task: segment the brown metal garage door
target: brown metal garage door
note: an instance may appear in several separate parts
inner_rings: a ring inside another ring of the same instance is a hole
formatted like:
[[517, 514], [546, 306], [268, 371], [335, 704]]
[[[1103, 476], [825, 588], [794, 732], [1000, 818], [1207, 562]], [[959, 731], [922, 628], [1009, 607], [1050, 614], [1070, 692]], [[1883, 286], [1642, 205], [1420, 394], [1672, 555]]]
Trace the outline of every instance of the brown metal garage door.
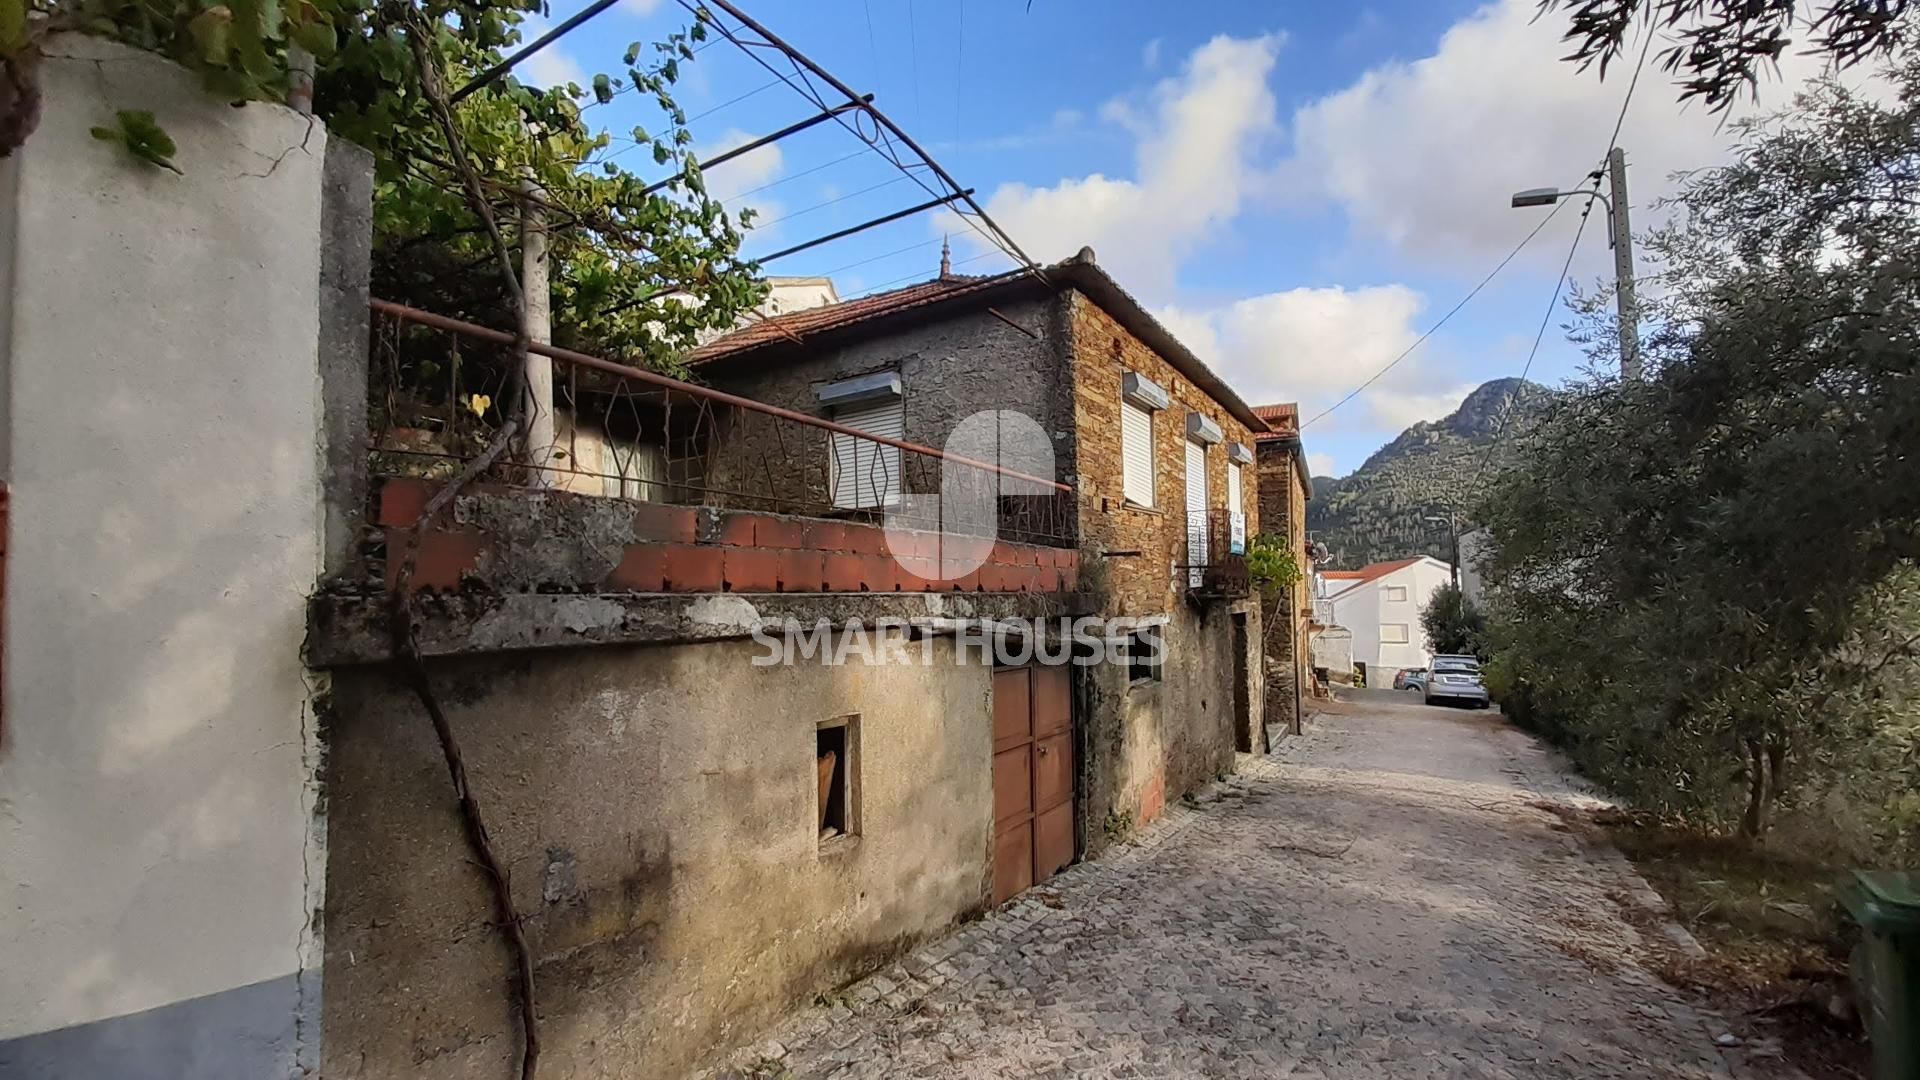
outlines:
[[1073, 739], [1068, 670], [1065, 666], [1031, 667], [996, 670], [993, 683], [995, 844], [993, 902], [998, 904], [1049, 878], [1073, 859], [1074, 851], [1074, 778]]

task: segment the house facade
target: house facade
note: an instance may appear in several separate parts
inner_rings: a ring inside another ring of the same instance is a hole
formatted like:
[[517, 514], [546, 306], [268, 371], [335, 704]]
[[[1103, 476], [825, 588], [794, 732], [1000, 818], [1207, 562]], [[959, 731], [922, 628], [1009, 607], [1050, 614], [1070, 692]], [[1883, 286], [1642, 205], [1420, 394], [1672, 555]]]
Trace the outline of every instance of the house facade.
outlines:
[[1353, 668], [1364, 675], [1368, 686], [1389, 687], [1395, 674], [1401, 670], [1427, 667], [1433, 654], [1419, 617], [1435, 591], [1450, 581], [1453, 568], [1436, 558], [1422, 557], [1377, 563], [1352, 571], [1322, 571], [1321, 581], [1334, 623], [1351, 632]]
[[1317, 594], [1316, 576], [1305, 532], [1306, 505], [1314, 493], [1300, 435], [1297, 403], [1257, 406], [1255, 411], [1271, 430], [1256, 435], [1261, 527], [1265, 534], [1279, 537], [1296, 558], [1301, 575], [1285, 597], [1264, 597], [1264, 663], [1269, 722], [1285, 724], [1292, 732], [1298, 733], [1314, 665], [1310, 640], [1315, 625], [1313, 601]]
[[[1234, 551], [1257, 527], [1256, 416], [1088, 260], [892, 298], [793, 308], [775, 336], [797, 351], [708, 369], [705, 387], [554, 357], [565, 459], [499, 464], [455, 495], [442, 487], [496, 431], [472, 399], [515, 362], [502, 333], [369, 298], [372, 160], [288, 109], [208, 99], [190, 73], [111, 43], [79, 38], [46, 59], [47, 114], [32, 144], [0, 166], [0, 246], [23, 270], [0, 285], [14, 312], [0, 388], [12, 417], [0, 490], [5, 619], [0, 853], [15, 886], [0, 911], [0, 1075], [487, 1078], [512, 1074], [522, 1049], [520, 937], [535, 990], [543, 1078], [683, 1075], [800, 1003], [876, 969], [1117, 839], [1232, 762], [1259, 717], [1258, 620]], [[206, 182], [156, 187], [89, 136], [99, 89], [158, 105]], [[1048, 664], [1004, 650], [1010, 627], [1107, 614], [1134, 617], [1122, 663]], [[967, 464], [944, 452], [944, 424], [986, 410], [1020, 411], [1042, 435], [1053, 463]], [[951, 473], [995, 484], [983, 530], [892, 514]], [[392, 362], [402, 347], [461, 357], [457, 383]], [[186, 231], [205, 241], [171, 259], [127, 258]], [[142, 406], [75, 414], [73, 394]], [[261, 157], [297, 143], [310, 148], [260, 177]], [[759, 381], [783, 406], [721, 393]]]
[[[1080, 554], [1084, 614], [1138, 619], [1164, 651], [1164, 661], [1129, 671], [1110, 665], [1077, 669], [1082, 851], [1093, 854], [1128, 828], [1151, 821], [1169, 800], [1231, 766], [1232, 753], [1259, 745], [1265, 701], [1259, 661], [1260, 613], [1244, 579], [1244, 539], [1258, 529], [1260, 505], [1252, 435], [1264, 426], [1257, 415], [1083, 253], [1039, 272], [978, 279], [945, 275], [919, 285], [767, 320], [695, 351], [694, 371], [713, 386], [783, 407], [830, 416], [919, 443], [941, 446], [969, 416], [1007, 411], [1030, 417], [1051, 448], [1053, 473], [1077, 489], [1065, 511]], [[804, 442], [746, 444], [737, 467], [750, 471], [773, 468], [787, 490], [809, 490], [844, 513], [892, 505], [923, 486], [908, 463], [863, 459], [825, 434]]]

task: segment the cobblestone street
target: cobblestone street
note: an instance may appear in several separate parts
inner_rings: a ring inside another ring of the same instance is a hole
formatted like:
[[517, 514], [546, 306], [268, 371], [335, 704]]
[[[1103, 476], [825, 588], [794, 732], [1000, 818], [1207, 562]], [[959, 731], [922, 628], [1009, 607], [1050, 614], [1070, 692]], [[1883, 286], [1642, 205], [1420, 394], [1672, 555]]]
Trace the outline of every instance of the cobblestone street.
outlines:
[[1492, 714], [1425, 708], [1411, 695], [1361, 690], [1268, 758], [1242, 757], [1238, 775], [1168, 813], [1133, 844], [1067, 872], [1023, 899], [809, 1010], [733, 1060], [733, 1075], [776, 1077], [1703, 1077], [1788, 1076], [1774, 1060], [1716, 1046], [1721, 1025], [1647, 971], [1652, 952], [1631, 917], [1651, 896], [1616, 852], [1586, 845], [1536, 802], [1585, 799], [1534, 741]]

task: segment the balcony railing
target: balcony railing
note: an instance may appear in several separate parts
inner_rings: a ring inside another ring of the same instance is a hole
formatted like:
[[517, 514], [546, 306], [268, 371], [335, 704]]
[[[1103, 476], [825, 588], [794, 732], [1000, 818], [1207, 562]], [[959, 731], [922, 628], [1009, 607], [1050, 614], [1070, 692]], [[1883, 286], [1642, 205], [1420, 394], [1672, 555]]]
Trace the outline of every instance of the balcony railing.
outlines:
[[1245, 516], [1222, 508], [1202, 511], [1190, 511], [1187, 516], [1187, 562], [1183, 569], [1189, 595], [1201, 599], [1241, 598], [1250, 595], [1251, 585], [1246, 553], [1247, 536]]
[[[489, 482], [649, 502], [797, 515], [1055, 547], [1073, 547], [1076, 530], [1074, 492], [1067, 484], [894, 438], [873, 435], [824, 419], [568, 350], [542, 346], [534, 350], [554, 360], [550, 447], [526, 446], [487, 475]], [[370, 413], [373, 475], [435, 480], [450, 477], [492, 440], [505, 414], [512, 337], [507, 333], [375, 300], [370, 371]]]

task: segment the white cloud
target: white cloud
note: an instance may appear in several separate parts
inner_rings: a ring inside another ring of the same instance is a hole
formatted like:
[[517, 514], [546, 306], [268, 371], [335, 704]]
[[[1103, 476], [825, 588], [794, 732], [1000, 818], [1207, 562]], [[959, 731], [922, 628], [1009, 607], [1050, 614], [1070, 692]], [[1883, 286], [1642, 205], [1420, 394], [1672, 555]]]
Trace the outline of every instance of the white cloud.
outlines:
[[[1507, 203], [1512, 192], [1526, 187], [1575, 185], [1596, 165], [1621, 106], [1638, 45], [1610, 69], [1606, 81], [1563, 60], [1565, 13], [1540, 14], [1536, 0], [1498, 0], [1450, 27], [1431, 56], [1409, 63], [1394, 62], [1371, 69], [1349, 87], [1300, 108], [1293, 118], [1294, 154], [1278, 174], [1287, 196], [1327, 197], [1342, 205], [1359, 231], [1407, 253], [1471, 269], [1511, 248], [1547, 210], [1513, 210]], [[1668, 174], [1724, 161], [1732, 133], [1705, 107], [1678, 104], [1669, 78], [1650, 57], [1620, 136], [1631, 168], [1636, 230], [1652, 222], [1652, 203], [1673, 191]], [[1817, 61], [1792, 54], [1782, 58], [1783, 85], [1763, 87], [1761, 104], [1770, 109], [1787, 103], [1792, 88], [1817, 71]], [[1575, 215], [1563, 212], [1553, 230], [1565, 237]], [[1538, 259], [1553, 262], [1557, 243], [1537, 245]], [[1604, 244], [1587, 250], [1593, 268], [1605, 263]]]
[[[780, 216], [783, 211], [781, 204], [764, 192], [743, 197], [743, 193], [750, 192], [779, 178], [784, 168], [784, 159], [779, 144], [773, 143], [756, 149], [716, 166], [705, 176], [708, 192], [735, 215], [744, 207], [753, 207], [758, 220], [751, 234], [761, 236], [770, 235], [771, 231], [760, 225]], [[704, 160], [742, 145], [758, 137], [737, 129], [727, 129], [711, 143], [696, 147], [696, 159]]]
[[1419, 422], [1437, 420], [1454, 411], [1475, 388], [1475, 384], [1467, 383], [1429, 392], [1398, 392], [1370, 395], [1367, 399], [1370, 414], [1378, 425], [1392, 431], [1402, 430]]
[[623, 10], [632, 15], [640, 17], [650, 16], [660, 7], [663, 0], [621, 0], [621, 6]]
[[1413, 320], [1425, 304], [1421, 294], [1398, 284], [1350, 289], [1339, 287], [1304, 287], [1242, 299], [1208, 310], [1166, 308], [1156, 313], [1181, 340], [1210, 363], [1245, 398], [1259, 404], [1298, 400], [1307, 408], [1325, 404], [1392, 360], [1418, 337]]
[[1038, 189], [1018, 182], [1001, 186], [989, 200], [988, 211], [1034, 257], [1049, 261], [1070, 256], [1082, 246], [1094, 246], [1101, 264], [1131, 289], [1152, 299], [1169, 295], [1179, 262], [1206, 237], [1237, 215], [1260, 172], [1254, 161], [1259, 143], [1277, 130], [1275, 101], [1266, 84], [1282, 40], [1277, 35], [1239, 41], [1222, 35], [1195, 50], [1178, 77], [1162, 81], [1139, 107], [1124, 101], [1109, 102], [1100, 115], [1134, 132], [1138, 140], [1134, 178], [1115, 178], [1096, 173]]
[[1148, 70], [1156, 70], [1160, 64], [1163, 39], [1155, 38], [1146, 43], [1142, 51], [1142, 64]]
[[[1356, 288], [1304, 287], [1242, 299], [1208, 309], [1166, 307], [1155, 316], [1250, 402], [1257, 404], [1297, 401], [1309, 421], [1400, 356], [1419, 338], [1416, 320], [1425, 306], [1425, 297], [1405, 285], [1395, 284]], [[1438, 418], [1453, 410], [1472, 388], [1422, 361], [1423, 351], [1397, 364], [1369, 388], [1363, 397], [1314, 427], [1319, 432], [1338, 428], [1394, 433], [1418, 421]]]
[[[547, 46], [515, 68], [514, 76], [529, 85], [541, 88], [563, 87], [569, 83], [574, 83], [585, 89], [590, 88], [592, 78], [573, 57], [564, 50], [564, 39]], [[519, 25], [523, 45], [530, 43], [548, 32], [553, 27], [542, 18], [527, 14]]]
[[1307, 461], [1310, 475], [1315, 476], [1338, 477], [1341, 472], [1336, 460], [1331, 454], [1310, 451], [1307, 455]]

